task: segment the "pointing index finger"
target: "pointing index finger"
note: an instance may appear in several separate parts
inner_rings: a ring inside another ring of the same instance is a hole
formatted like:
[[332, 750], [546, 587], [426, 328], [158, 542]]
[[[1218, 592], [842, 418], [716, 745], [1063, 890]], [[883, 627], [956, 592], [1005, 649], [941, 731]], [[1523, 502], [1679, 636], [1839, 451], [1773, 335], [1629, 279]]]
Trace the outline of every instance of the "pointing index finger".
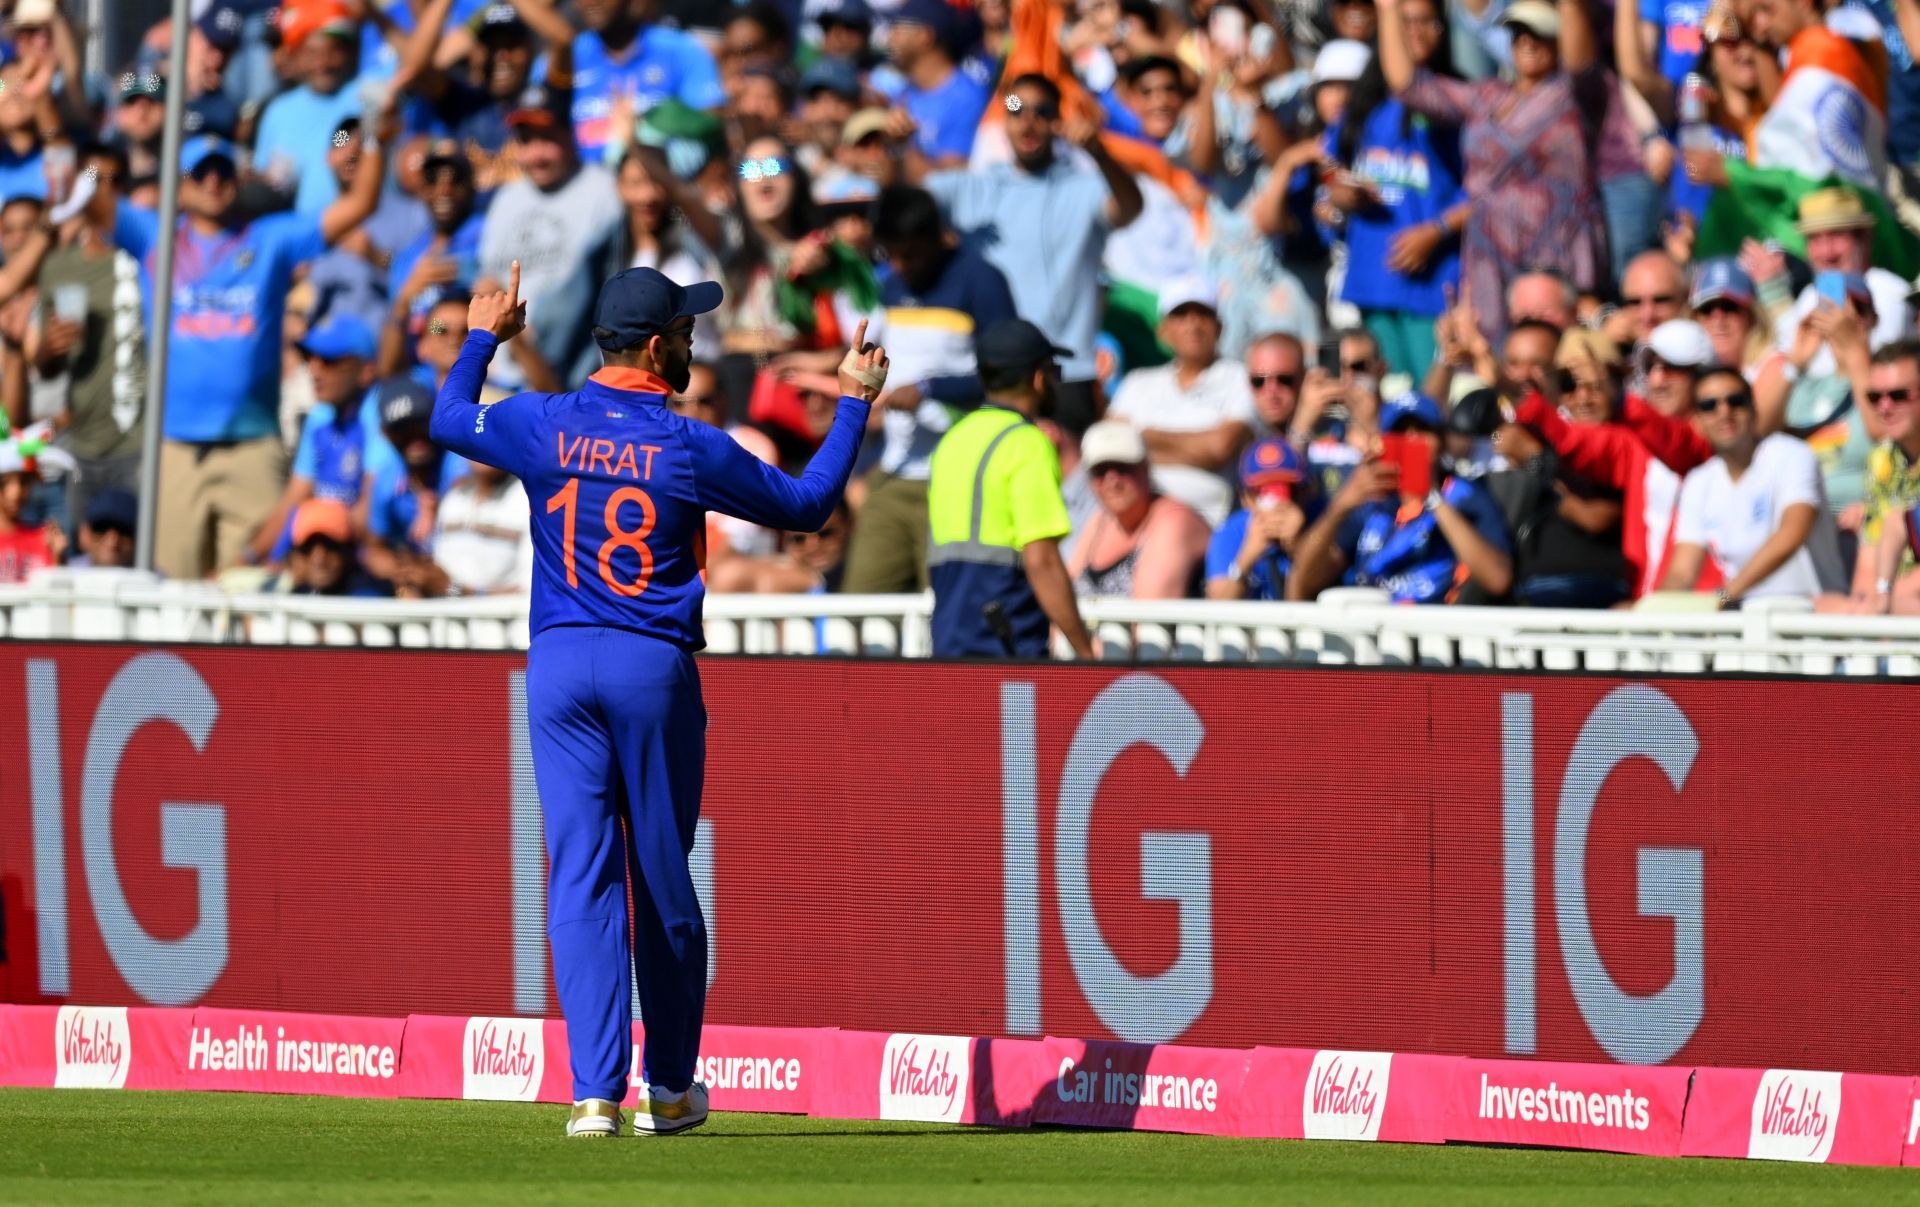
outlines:
[[510, 272], [509, 294], [510, 302], [517, 303], [519, 295], [521, 268], [517, 259], [512, 262]]
[[868, 322], [864, 317], [859, 323], [853, 336], [852, 345], [857, 350], [865, 350], [865, 338]]

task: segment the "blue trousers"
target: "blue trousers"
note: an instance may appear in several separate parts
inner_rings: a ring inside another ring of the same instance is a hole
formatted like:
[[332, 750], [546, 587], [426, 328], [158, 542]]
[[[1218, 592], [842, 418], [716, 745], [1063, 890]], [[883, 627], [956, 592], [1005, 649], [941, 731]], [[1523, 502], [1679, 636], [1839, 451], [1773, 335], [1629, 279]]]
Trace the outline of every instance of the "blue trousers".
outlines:
[[695, 838], [704, 774], [706, 717], [694, 658], [676, 645], [629, 631], [590, 627], [555, 627], [537, 634], [531, 645], [527, 681], [529, 736], [549, 858], [548, 932], [559, 1001], [566, 1020], [576, 1101], [587, 1098], [621, 1100], [627, 1088], [631, 1056], [633, 974], [636, 965], [644, 1030], [643, 1071], [649, 1083], [682, 1092], [693, 1078], [704, 1013], [708, 936], [687, 861]]

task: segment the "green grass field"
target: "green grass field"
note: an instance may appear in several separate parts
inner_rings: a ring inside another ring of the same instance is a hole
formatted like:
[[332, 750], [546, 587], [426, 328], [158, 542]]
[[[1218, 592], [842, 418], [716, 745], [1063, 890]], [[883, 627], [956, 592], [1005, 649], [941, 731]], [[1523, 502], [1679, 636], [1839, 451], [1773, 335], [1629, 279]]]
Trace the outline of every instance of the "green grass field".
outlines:
[[440, 1101], [371, 1101], [256, 1095], [0, 1090], [0, 1200], [9, 1203], [459, 1203], [636, 1203], [651, 1207], [712, 1204], [1017, 1203], [1047, 1204], [1340, 1202], [1364, 1204], [1489, 1203], [1920, 1203], [1920, 1170], [1826, 1168], [1738, 1161], [1662, 1160], [1528, 1150], [1235, 1140], [1156, 1134], [1056, 1130], [1010, 1131], [718, 1113], [705, 1129], [680, 1137], [567, 1142], [561, 1135], [564, 1107]]

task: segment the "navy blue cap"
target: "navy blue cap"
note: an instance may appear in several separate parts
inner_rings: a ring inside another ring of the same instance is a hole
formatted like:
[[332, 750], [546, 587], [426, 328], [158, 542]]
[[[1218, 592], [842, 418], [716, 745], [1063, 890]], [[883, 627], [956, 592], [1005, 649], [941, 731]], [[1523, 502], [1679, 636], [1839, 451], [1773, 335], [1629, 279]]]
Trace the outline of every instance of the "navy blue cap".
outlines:
[[389, 429], [413, 423], [424, 425], [429, 422], [434, 404], [434, 394], [431, 389], [410, 377], [394, 377], [381, 382], [377, 388], [377, 403], [382, 429]]
[[915, 24], [929, 27], [943, 44], [953, 33], [956, 23], [956, 11], [943, 0], [905, 0], [888, 15], [893, 23]]
[[865, 0], [837, 0], [816, 14], [816, 22], [823, 27], [832, 24], [854, 27], [871, 28], [873, 21], [872, 12]]
[[86, 526], [93, 529], [118, 528], [130, 533], [136, 530], [138, 507], [137, 500], [131, 492], [120, 488], [108, 488], [93, 495], [88, 505], [84, 518]]
[[850, 100], [858, 101], [861, 91], [859, 75], [856, 65], [844, 59], [828, 56], [816, 60], [800, 78], [799, 89], [802, 96], [810, 96], [815, 92], [823, 89]]
[[482, 10], [474, 19], [473, 26], [478, 37], [484, 40], [503, 37], [513, 40], [526, 40], [532, 38], [532, 30], [511, 3], [494, 3]]
[[1051, 343], [1035, 325], [1023, 319], [1005, 319], [976, 334], [974, 342], [977, 361], [981, 368], [1019, 371], [1038, 367], [1055, 359], [1071, 359], [1072, 352]]
[[724, 292], [718, 283], [709, 281], [681, 287], [653, 268], [632, 268], [616, 274], [603, 285], [596, 303], [594, 321], [596, 340], [604, 349], [630, 348], [659, 333], [675, 320], [710, 312], [720, 305]]
[[216, 2], [196, 21], [196, 27], [209, 44], [222, 51], [230, 53], [239, 45], [242, 36], [243, 18], [239, 10], [229, 3]]
[[235, 147], [225, 139], [212, 135], [202, 135], [187, 141], [181, 150], [181, 172], [191, 177], [208, 161], [215, 158], [224, 158], [228, 164], [237, 170], [239, 158]]
[[351, 358], [370, 360], [377, 355], [377, 340], [372, 330], [361, 320], [348, 314], [336, 314], [329, 317], [307, 335], [298, 346], [305, 355], [326, 360], [337, 360]]
[[1444, 427], [1444, 418], [1437, 402], [1427, 395], [1415, 392], [1407, 392], [1382, 404], [1380, 416], [1380, 431], [1392, 433], [1408, 422], [1416, 422], [1436, 432]]

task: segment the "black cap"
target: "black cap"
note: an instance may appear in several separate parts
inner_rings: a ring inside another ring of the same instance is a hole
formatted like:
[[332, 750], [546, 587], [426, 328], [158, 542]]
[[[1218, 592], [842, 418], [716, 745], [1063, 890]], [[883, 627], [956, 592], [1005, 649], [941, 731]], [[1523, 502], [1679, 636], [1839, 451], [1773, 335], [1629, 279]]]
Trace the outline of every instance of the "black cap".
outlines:
[[378, 388], [377, 398], [381, 424], [384, 430], [416, 423], [423, 425], [429, 423], [434, 403], [433, 391], [410, 377], [395, 377], [382, 382]]
[[603, 285], [596, 304], [594, 320], [596, 339], [604, 349], [630, 348], [659, 333], [675, 320], [709, 312], [718, 307], [724, 294], [720, 284], [709, 281], [682, 287], [652, 268], [631, 268], [615, 275]]
[[500, 39], [512, 41], [526, 41], [532, 39], [532, 31], [512, 3], [494, 3], [485, 8], [474, 20], [475, 35], [481, 40]]
[[1446, 419], [1446, 430], [1461, 435], [1478, 438], [1490, 436], [1504, 421], [1497, 392], [1487, 387], [1467, 392], [1453, 406]]
[[1071, 358], [1071, 351], [1052, 344], [1036, 326], [1026, 320], [1015, 318], [1000, 321], [977, 334], [974, 341], [977, 362], [981, 369], [1017, 371], [1035, 368], [1054, 360]]
[[521, 93], [504, 119], [509, 127], [524, 126], [549, 130], [557, 134], [571, 134], [571, 120], [561, 109], [560, 98], [542, 84], [532, 84]]
[[422, 163], [422, 177], [429, 180], [442, 169], [450, 169], [468, 183], [473, 183], [474, 173], [472, 162], [457, 141], [445, 139], [431, 144]]
[[156, 72], [141, 72], [129, 71], [121, 75], [119, 96], [122, 102], [135, 99], [145, 99], [164, 104], [166, 93], [166, 78]]
[[97, 493], [91, 498], [84, 517], [87, 526], [97, 531], [108, 528], [118, 528], [130, 534], [135, 531], [138, 511], [137, 501], [131, 492], [120, 488], [108, 488]]

